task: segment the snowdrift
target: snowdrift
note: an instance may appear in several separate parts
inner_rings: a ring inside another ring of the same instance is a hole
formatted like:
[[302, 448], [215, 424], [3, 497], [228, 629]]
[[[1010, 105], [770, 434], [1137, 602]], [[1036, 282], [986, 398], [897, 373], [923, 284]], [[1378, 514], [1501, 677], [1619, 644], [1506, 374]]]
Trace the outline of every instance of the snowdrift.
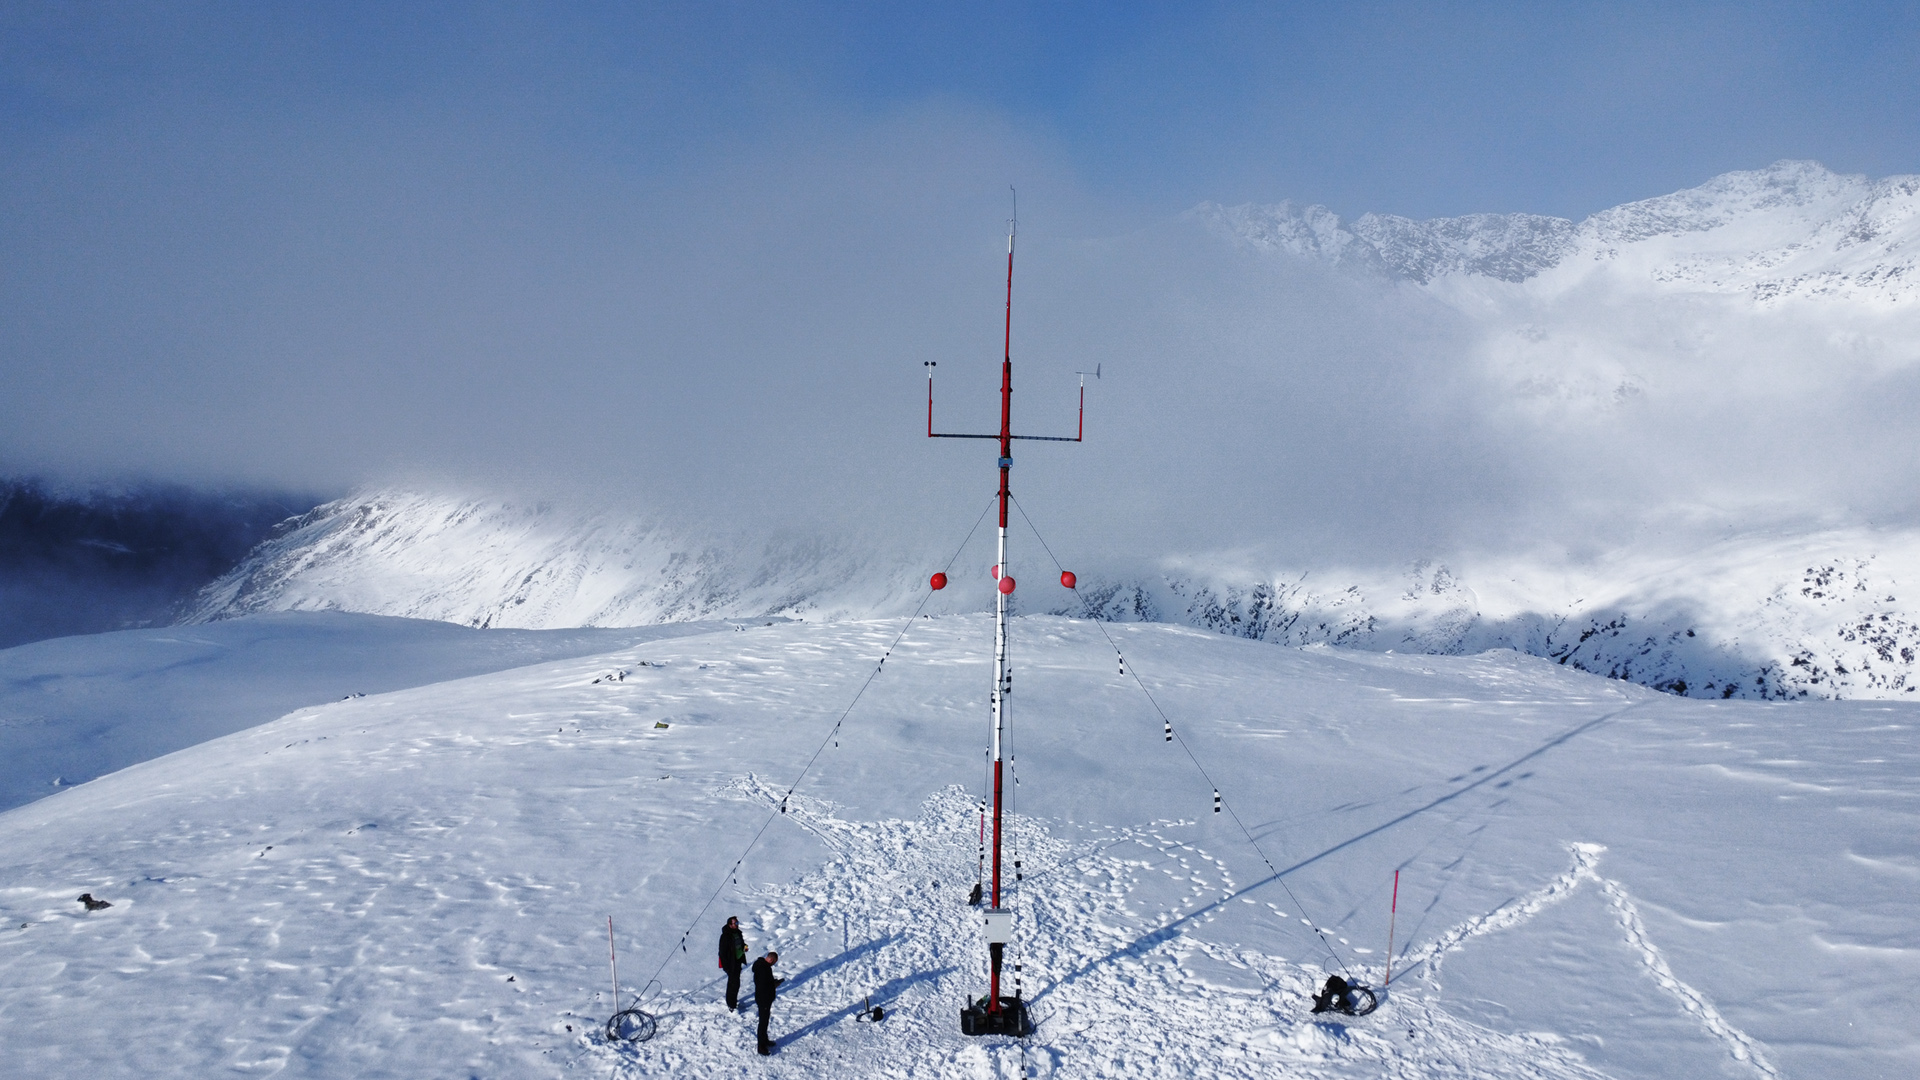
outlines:
[[[1017, 962], [1041, 1029], [1028, 1041], [962, 1038], [956, 1009], [983, 981], [984, 951], [964, 895], [974, 879], [989, 620], [916, 619], [835, 739], [826, 736], [905, 620], [766, 626], [664, 641], [310, 708], [0, 813], [0, 1031], [12, 1070], [34, 1075], [591, 1076], [1906, 1076], [1920, 1059], [1914, 835], [1920, 788], [1914, 706], [1903, 703], [1688, 701], [1511, 652], [1439, 657], [1275, 647], [1162, 624], [1108, 627], [1265, 852], [1211, 811], [1211, 789], [1173, 749], [1092, 623], [1038, 615], [1014, 620]], [[726, 1013], [708, 951], [726, 914], [742, 915], [752, 948], [778, 947], [790, 979], [775, 1014], [776, 1056], [754, 1056], [750, 1015]], [[1374, 1017], [1343, 1023], [1306, 1014], [1308, 989], [1341, 964], [1380, 982], [1393, 870], [1402, 871], [1393, 988]], [[637, 1048], [605, 1047], [594, 1032], [609, 1011], [606, 915], [615, 916], [623, 981], [661, 1015], [660, 1035]], [[821, 755], [780, 814], [774, 809], [817, 748]], [[869, 997], [889, 1010], [881, 1025], [854, 1018]], [[764, 840], [733, 870], [750, 836], [770, 820]], [[81, 891], [114, 905], [83, 912]]]

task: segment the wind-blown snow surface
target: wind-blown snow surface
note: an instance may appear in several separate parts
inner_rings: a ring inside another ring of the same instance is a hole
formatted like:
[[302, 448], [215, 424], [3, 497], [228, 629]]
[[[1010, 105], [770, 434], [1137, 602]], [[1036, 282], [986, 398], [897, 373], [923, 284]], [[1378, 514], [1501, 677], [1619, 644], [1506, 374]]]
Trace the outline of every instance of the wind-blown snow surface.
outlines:
[[329, 612], [267, 614], [196, 627], [129, 631], [56, 639], [0, 650], [0, 809], [10, 808], [137, 763], [265, 722], [309, 705], [624, 647], [641, 641], [711, 631], [716, 624], [681, 624], [621, 630], [477, 631], [440, 622]]
[[[1239, 833], [1110, 652], [1098, 624], [1035, 615], [1013, 625], [1018, 961], [1041, 1028], [1028, 1041], [962, 1038], [956, 1008], [981, 986], [985, 952], [963, 895], [974, 879], [990, 623], [968, 616], [915, 620], [833, 739], [826, 737], [905, 623], [789, 624], [679, 639], [308, 709], [0, 814], [0, 1030], [11, 1070], [31, 1075], [1154, 1076], [1910, 1077], [1920, 1065], [1920, 870], [1911, 845], [1920, 814], [1914, 706], [1905, 703], [1688, 701], [1508, 652], [1458, 658], [1283, 649], [1160, 624], [1107, 627], [1273, 862], [1279, 881]], [[790, 980], [775, 1011], [776, 1055], [754, 1056], [750, 1014], [725, 1014], [709, 952], [725, 915], [741, 914], [753, 948], [777, 947]], [[1301, 917], [1325, 927], [1345, 963], [1379, 981], [1393, 869], [1401, 870], [1394, 987], [1378, 1014], [1353, 1022], [1308, 1016], [1305, 996], [1331, 961]], [[623, 984], [647, 989], [661, 1033], [637, 1048], [605, 1047], [607, 914], [615, 916]], [[889, 1009], [879, 1025], [854, 1018], [867, 997]], [[819, 749], [784, 816], [771, 810]], [[88, 915], [72, 898], [84, 890], [115, 905]], [[732, 861], [764, 824], [766, 834], [735, 875]]]

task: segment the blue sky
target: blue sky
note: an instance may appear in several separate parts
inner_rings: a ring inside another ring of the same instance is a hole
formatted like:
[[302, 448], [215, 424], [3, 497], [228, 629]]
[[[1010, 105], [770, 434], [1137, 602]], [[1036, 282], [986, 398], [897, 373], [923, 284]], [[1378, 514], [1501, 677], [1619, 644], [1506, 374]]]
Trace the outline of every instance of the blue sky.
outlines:
[[1010, 4], [325, 4], [7, 5], [0, 100], [5, 157], [16, 158], [161, 106], [183, 127], [245, 131], [402, 114], [475, 116], [641, 175], [725, 145], [825, 126], [856, 125], [931, 103], [993, 118], [1046, 150], [1083, 188], [1130, 214], [1170, 213], [1202, 199], [1320, 201], [1348, 215], [1375, 209], [1418, 217], [1518, 209], [1573, 217], [1784, 157], [1813, 157], [1838, 170], [1880, 175], [1920, 170], [1920, 5], [1883, 3], [1339, 4], [1066, 4]]

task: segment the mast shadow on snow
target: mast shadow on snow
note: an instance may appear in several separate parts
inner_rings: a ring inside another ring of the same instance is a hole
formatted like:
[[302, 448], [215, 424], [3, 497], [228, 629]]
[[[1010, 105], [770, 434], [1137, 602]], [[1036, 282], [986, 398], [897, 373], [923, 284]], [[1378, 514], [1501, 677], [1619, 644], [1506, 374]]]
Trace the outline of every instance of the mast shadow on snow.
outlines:
[[897, 998], [917, 984], [937, 981], [959, 969], [950, 966], [912, 973], [892, 979], [881, 985], [864, 1001], [846, 1005], [814, 1020], [788, 1034], [780, 1036], [776, 1041], [783, 1046], [834, 1027], [848, 1019], [870, 1012], [874, 1005], [885, 1007], [891, 1012], [891, 1003]]
[[1062, 976], [1033, 997], [1032, 1003], [1037, 1004], [1056, 990], [1106, 964], [1142, 955], [1179, 936], [1184, 927], [1222, 910], [1230, 903], [1364, 841], [1388, 831], [1483, 786], [1518, 767], [1638, 707], [1629, 705], [1585, 721], [1555, 736], [1514, 760], [1420, 806], [1330, 846], [1274, 873], [1237, 889], [1147, 932]]
[[785, 992], [790, 993], [808, 983], [861, 958], [878, 952], [904, 939], [904, 934], [897, 931], [878, 938], [873, 939], [852, 947], [834, 956], [819, 961], [789, 977], [785, 983]]
[[1250, 890], [1311, 865], [1435, 809], [1481, 787], [1528, 762], [1640, 706], [1636, 704], [1620, 708], [1583, 722], [1546, 741], [1539, 746], [1497, 769], [1409, 811], [1330, 846], [1249, 886]]

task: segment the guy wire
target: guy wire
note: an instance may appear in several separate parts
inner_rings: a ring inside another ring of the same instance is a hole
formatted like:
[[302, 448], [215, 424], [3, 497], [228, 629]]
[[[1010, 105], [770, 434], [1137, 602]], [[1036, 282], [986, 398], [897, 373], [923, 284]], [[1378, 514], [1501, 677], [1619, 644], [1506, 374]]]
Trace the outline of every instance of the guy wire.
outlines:
[[[932, 597], [933, 591], [930, 587], [912, 615], [907, 620], [866, 679], [775, 807], [689, 925], [675, 946], [671, 948], [646, 985], [651, 987], [670, 963], [675, 952], [684, 952], [692, 933], [776, 818], [786, 812], [788, 800], [810, 772], [824, 750], [834, 738], [848, 716], [883, 668], [885, 660], [899, 644]], [[997, 494], [986, 505], [963, 541], [943, 570], [950, 570], [997, 500]]]
[[[1160, 717], [1202, 777], [1216, 793], [1221, 791], [1189, 745], [1179, 729], [1172, 726], [1170, 719], [1133, 668], [1126, 671]], [[1221, 795], [1221, 805], [1243, 834], [1249, 844], [1270, 871], [1272, 880], [1280, 884], [1294, 905], [1304, 916], [1305, 908], [1293, 893], [1278, 869], [1240, 818], [1232, 804]], [[1081, 605], [1089, 621], [1098, 628], [1125, 668], [1123, 654], [1107, 631], [1103, 621], [1094, 615], [1091, 607], [1075, 587], [1071, 591]], [[1041, 545], [1061, 572], [1065, 570], [1017, 499], [1009, 495], [1010, 499]], [[1352, 973], [1325, 933], [1314, 920], [1308, 919], [1309, 924], [1332, 957], [1351, 980]]]

